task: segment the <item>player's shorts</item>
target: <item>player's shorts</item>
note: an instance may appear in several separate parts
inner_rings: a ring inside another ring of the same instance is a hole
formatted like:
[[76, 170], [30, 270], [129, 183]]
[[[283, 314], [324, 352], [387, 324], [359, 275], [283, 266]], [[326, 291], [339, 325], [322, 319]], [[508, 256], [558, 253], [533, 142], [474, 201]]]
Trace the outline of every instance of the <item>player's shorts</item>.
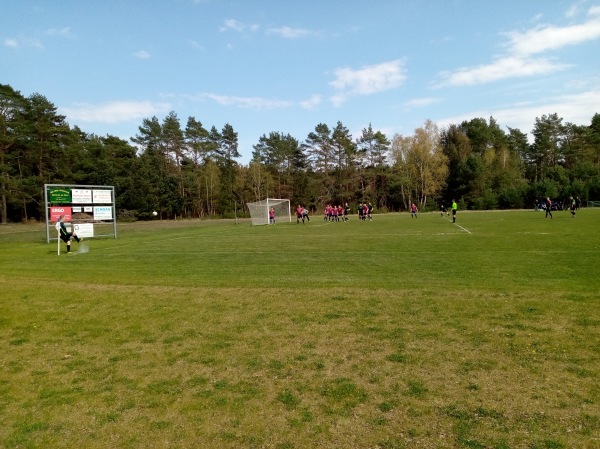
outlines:
[[452, 215], [456, 215], [456, 211], [454, 208], [452, 211]]
[[71, 239], [72, 235], [72, 233], [67, 233], [66, 235], [61, 233], [60, 236], [61, 240], [62, 240], [66, 243]]

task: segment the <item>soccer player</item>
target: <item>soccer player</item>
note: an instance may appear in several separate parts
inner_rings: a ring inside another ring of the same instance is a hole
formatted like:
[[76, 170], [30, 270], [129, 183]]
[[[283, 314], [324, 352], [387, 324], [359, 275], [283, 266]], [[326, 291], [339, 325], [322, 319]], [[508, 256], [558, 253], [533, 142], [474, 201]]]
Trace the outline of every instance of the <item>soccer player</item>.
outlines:
[[358, 206], [358, 211], [359, 221], [362, 221], [364, 218], [364, 213], [363, 204], [361, 201]]
[[575, 217], [577, 204], [575, 198], [572, 197], [574, 196], [570, 196], [570, 211], [572, 215], [573, 219]]
[[350, 212], [350, 208], [347, 202], [346, 202], [344, 206], [344, 210], [343, 215], [344, 213], [344, 221], [347, 222], [348, 220], [348, 216]]
[[371, 220], [372, 222], [372, 217], [373, 205], [369, 202], [367, 206], [367, 216], [370, 222]]
[[269, 212], [269, 216], [270, 224], [275, 224], [275, 212], [274, 208], [271, 208]]
[[304, 225], [304, 219], [303, 212], [304, 210], [302, 206], [298, 204], [297, 208], [296, 213], [297, 211], [297, 223], [298, 225], [301, 219]]
[[453, 219], [453, 223], [455, 223], [456, 219], [457, 208], [457, 204], [455, 199], [453, 199], [452, 202], [452, 207], [451, 205]]
[[303, 219], [302, 217], [303, 224], [305, 219], [309, 222], [310, 222], [309, 214], [309, 210], [305, 208], [303, 208], [302, 215]]
[[74, 238], [78, 243], [83, 239], [78, 237], [75, 232], [69, 233], [64, 222], [64, 215], [60, 215], [57, 223], [59, 228], [60, 234], [60, 239], [66, 243], [67, 247], [67, 254], [70, 254], [71, 246], [71, 238]]
[[446, 215], [449, 215], [449, 212], [447, 211], [445, 206], [443, 205], [445, 204], [441, 204], [440, 207], [440, 211], [442, 218], [445, 212]]
[[416, 204], [413, 202], [411, 205], [411, 218], [417, 218], [417, 212], [418, 210]]
[[552, 202], [550, 198], [548, 196], [546, 199], [545, 205], [545, 209], [546, 211], [545, 218], [547, 218], [549, 214], [550, 216], [551, 220], [553, 218], [551, 210], [552, 208]]

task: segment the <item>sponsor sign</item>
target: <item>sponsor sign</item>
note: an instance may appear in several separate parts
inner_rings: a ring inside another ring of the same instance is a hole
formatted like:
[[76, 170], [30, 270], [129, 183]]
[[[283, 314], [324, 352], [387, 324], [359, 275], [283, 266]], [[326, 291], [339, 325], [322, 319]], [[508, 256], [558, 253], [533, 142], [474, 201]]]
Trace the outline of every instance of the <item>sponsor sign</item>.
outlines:
[[112, 207], [110, 206], [96, 206], [93, 208], [94, 220], [112, 220], [113, 216], [112, 215]]
[[88, 189], [72, 189], [71, 191], [72, 203], [77, 204], [83, 204], [92, 203], [92, 190]]
[[93, 207], [91, 206], [84, 206], [83, 211], [86, 213], [92, 213], [93, 211]]
[[89, 238], [93, 237], [94, 235], [94, 225], [91, 223], [83, 223], [81, 224], [74, 224], [74, 230], [78, 237]]
[[50, 209], [50, 220], [53, 222], [59, 221], [58, 220], [61, 215], [65, 215], [64, 220], [66, 222], [72, 220], [72, 208], [69, 206], [51, 206]]
[[72, 207], [72, 212], [75, 213], [80, 213], [82, 208], [80, 207]]
[[69, 189], [50, 188], [48, 192], [49, 202], [55, 204], [67, 204], [71, 203], [71, 190]]
[[112, 191], [108, 190], [93, 190], [93, 202], [96, 203], [112, 204]]

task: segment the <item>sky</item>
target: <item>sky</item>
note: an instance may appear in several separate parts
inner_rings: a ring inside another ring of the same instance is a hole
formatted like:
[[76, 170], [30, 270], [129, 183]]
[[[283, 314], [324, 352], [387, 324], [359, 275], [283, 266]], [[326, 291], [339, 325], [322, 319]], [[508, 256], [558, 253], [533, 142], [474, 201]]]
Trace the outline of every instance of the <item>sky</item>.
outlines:
[[190, 115], [209, 129], [214, 126], [220, 131], [228, 122], [238, 134], [241, 163], [248, 163], [259, 138], [274, 131], [292, 135], [302, 143], [320, 122], [333, 129], [339, 120], [356, 140], [369, 125], [391, 139], [397, 134], [410, 135], [429, 118], [441, 128], [475, 118], [494, 119], [507, 132], [509, 126], [530, 134], [537, 118], [556, 112], [566, 122], [589, 126], [594, 113], [600, 113], [600, 0], [369, 0], [102, 0], [0, 0], [0, 81], [27, 96], [38, 92], [54, 104], [69, 124], [89, 134], [118, 136], [128, 141], [137, 135], [144, 119], [155, 116], [161, 121], [173, 110], [184, 128]]

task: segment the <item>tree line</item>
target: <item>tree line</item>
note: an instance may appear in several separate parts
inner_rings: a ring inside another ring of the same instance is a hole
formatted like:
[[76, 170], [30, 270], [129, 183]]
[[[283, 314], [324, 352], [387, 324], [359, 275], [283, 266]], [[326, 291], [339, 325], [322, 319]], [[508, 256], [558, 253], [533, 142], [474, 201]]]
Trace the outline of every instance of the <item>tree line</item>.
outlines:
[[302, 141], [285, 132], [274, 131], [262, 135], [253, 146], [252, 159], [247, 165], [239, 163], [238, 135], [231, 124], [207, 127], [195, 117], [189, 117], [184, 124], [174, 111], [161, 120], [156, 117], [144, 119], [135, 136], [128, 141], [111, 135], [101, 136], [86, 133], [76, 126], [71, 127], [67, 120], [45, 96], [36, 93], [26, 97], [8, 85], [0, 84], [0, 223], [45, 218], [43, 184], [111, 185], [115, 187], [116, 205], [120, 219], [146, 219], [155, 210], [164, 218], [234, 217], [247, 214], [246, 203], [270, 197], [287, 198], [314, 211], [321, 210], [327, 204], [370, 202], [380, 211], [407, 210], [413, 201], [423, 210], [434, 209], [455, 199], [466, 209], [531, 208], [535, 200], [548, 196], [559, 199], [575, 195], [583, 200], [600, 200], [600, 114], [594, 114], [589, 126], [570, 124], [554, 113], [535, 118], [531, 144], [525, 132], [512, 128], [503, 129], [494, 118], [477, 118], [440, 128], [429, 119], [411, 135], [396, 134], [390, 138], [370, 125], [355, 139], [340, 120], [333, 127], [320, 122]]

